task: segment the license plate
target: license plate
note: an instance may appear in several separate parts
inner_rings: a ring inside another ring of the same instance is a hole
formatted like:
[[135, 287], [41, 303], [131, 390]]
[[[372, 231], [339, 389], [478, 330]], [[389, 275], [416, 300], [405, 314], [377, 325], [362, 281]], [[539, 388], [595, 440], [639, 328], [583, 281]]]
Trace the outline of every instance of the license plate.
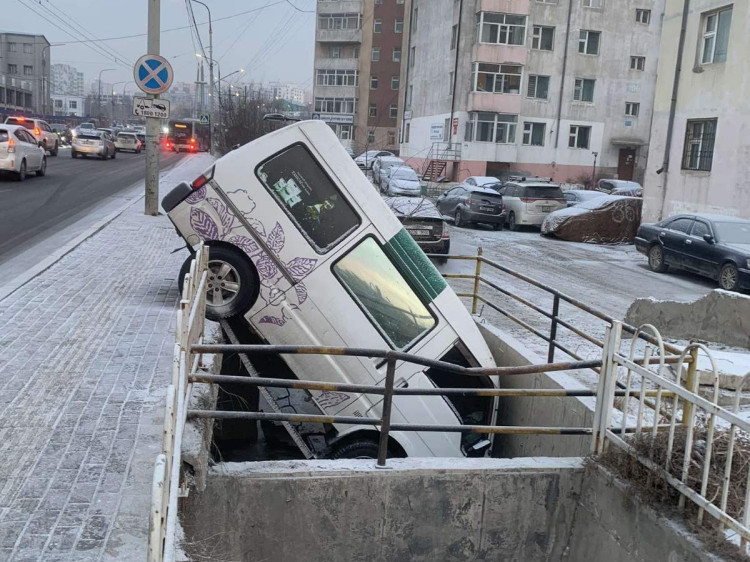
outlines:
[[550, 206], [542, 206], [541, 209], [542, 212], [550, 212], [552, 211], [552, 207]]
[[428, 230], [418, 229], [420, 230], [414, 230], [412, 229], [407, 231], [413, 236], [426, 236], [430, 235], [430, 231]]
[[494, 208], [492, 207], [480, 206], [479, 209], [480, 211], [493, 212], [494, 212]]

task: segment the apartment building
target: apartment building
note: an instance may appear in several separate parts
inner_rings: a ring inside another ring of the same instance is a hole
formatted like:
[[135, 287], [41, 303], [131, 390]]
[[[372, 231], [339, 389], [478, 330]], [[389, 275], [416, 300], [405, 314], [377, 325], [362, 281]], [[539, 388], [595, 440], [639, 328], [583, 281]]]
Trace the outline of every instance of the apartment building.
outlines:
[[[750, 218], [750, 99], [750, 64], [747, 57], [750, 52], [750, 7], [747, 0], [667, 0], [661, 44], [648, 166], [644, 186], [644, 220], [653, 221], [680, 212], [710, 212]], [[684, 19], [684, 34], [681, 38]]]
[[0, 34], [0, 112], [18, 111], [45, 114], [50, 112], [50, 44], [43, 35], [6, 32]]
[[402, 72], [405, 102], [402, 118], [401, 152], [418, 170], [459, 180], [471, 175], [508, 176], [518, 174], [552, 177], [555, 181], [582, 183], [595, 176], [642, 180], [646, 165], [664, 0], [413, 0], [409, 20], [408, 61]]
[[317, 4], [317, 16], [313, 100], [313, 116], [329, 123], [343, 143], [358, 152], [371, 148], [399, 151], [398, 133], [402, 51], [404, 43], [405, 15], [409, 12], [411, 0], [319, 0]]
[[51, 64], [51, 93], [58, 95], [77, 96], [81, 97], [84, 96], [84, 75], [74, 67], [67, 64], [59, 64]]
[[84, 115], [85, 104], [84, 100], [85, 100], [84, 96], [61, 94], [53, 94], [51, 96], [51, 114], [57, 116], [76, 116], [80, 117]]

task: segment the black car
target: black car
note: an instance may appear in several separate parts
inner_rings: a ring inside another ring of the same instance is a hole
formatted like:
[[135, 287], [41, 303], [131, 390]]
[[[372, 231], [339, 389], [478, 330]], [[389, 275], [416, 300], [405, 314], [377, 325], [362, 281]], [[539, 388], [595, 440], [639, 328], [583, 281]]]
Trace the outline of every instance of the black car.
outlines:
[[430, 254], [448, 254], [450, 249], [450, 233], [445, 221], [452, 219], [442, 215], [431, 201], [422, 197], [385, 197], [384, 200], [424, 252]]
[[506, 219], [505, 207], [503, 203], [503, 197], [494, 189], [487, 187], [473, 186], [465, 184], [459, 184], [438, 197], [436, 204], [442, 214], [455, 218], [455, 226], [467, 227], [474, 223], [483, 223], [491, 225], [495, 230], [501, 230]]
[[655, 272], [665, 272], [669, 267], [691, 271], [718, 281], [719, 286], [726, 290], [750, 289], [750, 220], [727, 216], [706, 214], [680, 214], [668, 218], [656, 224], [644, 224], [639, 227], [635, 240], [636, 250], [648, 256], [649, 267]]

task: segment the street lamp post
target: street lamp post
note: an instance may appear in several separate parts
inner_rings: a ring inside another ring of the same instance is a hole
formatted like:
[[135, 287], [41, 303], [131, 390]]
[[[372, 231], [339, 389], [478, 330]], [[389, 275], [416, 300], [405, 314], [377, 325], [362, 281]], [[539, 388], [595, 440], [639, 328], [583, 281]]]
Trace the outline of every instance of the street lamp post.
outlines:
[[[214, 72], [213, 68], [214, 62], [212, 40], [212, 21], [210, 9], [205, 3], [199, 0], [191, 0], [205, 7], [208, 13], [209, 25], [209, 52], [208, 56], [209, 60], [209, 107], [209, 131], [213, 130], [214, 110], [214, 102], [213, 98], [214, 82]], [[213, 153], [213, 136], [211, 133], [210, 138], [210, 152]]]
[[126, 87], [130, 84], [136, 84], [132, 81], [126, 81], [123, 86], [122, 98], [123, 110], [123, 121], [125, 121], [127, 116], [127, 108], [125, 104], [125, 99]]
[[599, 152], [592, 152], [594, 158], [593, 162], [592, 179], [592, 189], [596, 188], [595, 182], [596, 184], [596, 164], [598, 153]]
[[112, 109], [111, 120], [114, 121], [115, 117], [115, 100], [116, 92], [114, 88], [114, 86], [124, 83], [128, 82], [126, 81], [119, 81], [112, 84], [111, 84], [113, 88], [112, 90], [111, 99], [111, 103]]
[[[116, 69], [104, 69], [99, 72], [98, 86], [97, 109], [99, 121], [101, 121], [101, 78], [103, 72], [112, 71]], [[101, 125], [101, 123], [98, 124]]]

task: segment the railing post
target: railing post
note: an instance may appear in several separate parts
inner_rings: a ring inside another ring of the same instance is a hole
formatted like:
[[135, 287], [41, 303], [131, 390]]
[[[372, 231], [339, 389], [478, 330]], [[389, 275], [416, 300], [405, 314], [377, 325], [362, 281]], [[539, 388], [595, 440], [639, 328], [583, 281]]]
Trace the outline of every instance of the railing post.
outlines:
[[388, 357], [385, 385], [385, 391], [382, 410], [381, 425], [377, 464], [377, 468], [386, 468], [386, 462], [388, 449], [389, 435], [391, 422], [392, 404], [393, 391], [395, 376], [395, 368], [396, 362], [395, 358]]
[[477, 248], [477, 254], [473, 293], [472, 306], [472, 314], [477, 314], [477, 309], [478, 301], [479, 287], [481, 272], [482, 257], [483, 253], [482, 247]]
[[[689, 389], [698, 388], [694, 383], [697, 375], [698, 351], [698, 347], [693, 347], [690, 351], [691, 362], [688, 367], [686, 378], [685, 388]], [[689, 401], [685, 400], [683, 404], [683, 408], [682, 423], [683, 427], [688, 427], [689, 423], [689, 419], [692, 414], [693, 408], [693, 404]]]
[[559, 308], [560, 300], [559, 295], [555, 294], [553, 301], [553, 306], [550, 333], [550, 338], [548, 350], [548, 363], [553, 363], [555, 354], [555, 343], [557, 331]]
[[613, 356], [619, 352], [622, 327], [621, 321], [613, 321], [612, 326], [608, 327], [603, 354], [603, 361], [597, 393], [597, 400], [594, 421], [594, 434], [592, 444], [592, 448], [597, 455], [604, 452], [607, 431], [610, 425], [617, 379], [617, 365]]

